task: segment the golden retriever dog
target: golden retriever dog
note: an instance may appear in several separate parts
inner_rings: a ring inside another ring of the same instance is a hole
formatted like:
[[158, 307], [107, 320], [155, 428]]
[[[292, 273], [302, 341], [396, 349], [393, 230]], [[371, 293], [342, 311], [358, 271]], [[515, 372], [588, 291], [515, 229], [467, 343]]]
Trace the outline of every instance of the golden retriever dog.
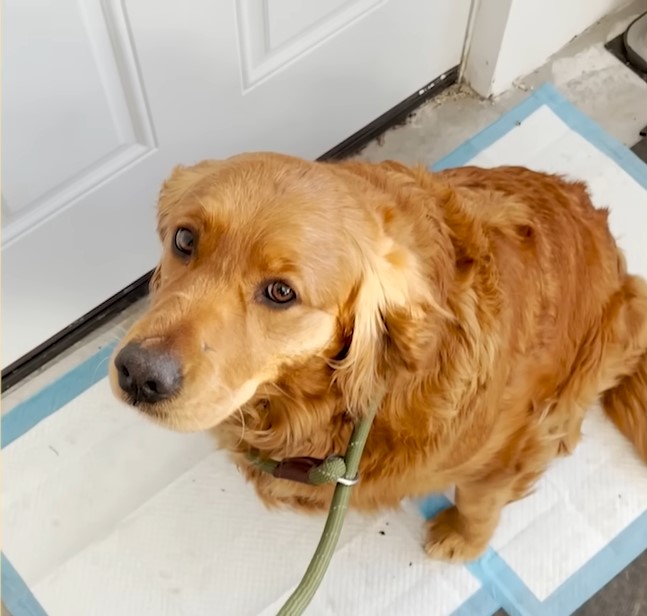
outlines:
[[286, 505], [305, 511], [326, 511], [335, 487], [301, 484], [263, 472], [247, 458], [251, 450], [273, 459], [344, 454], [353, 425], [380, 390], [386, 390], [367, 443], [351, 505], [362, 511], [397, 506], [402, 500], [456, 487], [455, 505], [428, 522], [425, 549], [431, 557], [453, 561], [473, 560], [485, 550], [506, 504], [527, 494], [554, 457], [574, 451], [585, 413], [599, 398], [607, 415], [647, 462], [647, 282], [627, 272], [624, 258], [608, 229], [608, 211], [594, 208], [583, 184], [517, 167], [453, 169], [437, 173], [396, 163], [310, 162], [278, 154], [253, 153], [176, 169], [160, 190], [158, 226], [164, 253], [153, 277], [151, 307], [126, 335], [111, 363], [111, 380], [116, 396], [159, 423], [179, 431], [212, 430], [267, 506]]

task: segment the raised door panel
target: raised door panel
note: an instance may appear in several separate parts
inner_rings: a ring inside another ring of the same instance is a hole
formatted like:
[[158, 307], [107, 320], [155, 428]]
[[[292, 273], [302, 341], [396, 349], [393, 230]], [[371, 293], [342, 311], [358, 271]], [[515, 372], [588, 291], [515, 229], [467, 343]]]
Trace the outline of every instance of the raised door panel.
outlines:
[[331, 0], [327, 3], [316, 0], [294, 0], [287, 2], [280, 0], [237, 0], [237, 10], [243, 91], [249, 90], [292, 62], [298, 61], [300, 57], [350, 25], [371, 10], [384, 3], [384, 0]]
[[83, 2], [60, 0], [55, 3], [32, 0], [16, 0], [5, 3], [5, 20], [12, 25], [5, 29], [3, 91], [4, 142], [2, 206], [3, 243], [7, 244], [111, 177], [155, 147], [154, 132], [148, 115], [122, 5], [115, 1], [87, 0]]

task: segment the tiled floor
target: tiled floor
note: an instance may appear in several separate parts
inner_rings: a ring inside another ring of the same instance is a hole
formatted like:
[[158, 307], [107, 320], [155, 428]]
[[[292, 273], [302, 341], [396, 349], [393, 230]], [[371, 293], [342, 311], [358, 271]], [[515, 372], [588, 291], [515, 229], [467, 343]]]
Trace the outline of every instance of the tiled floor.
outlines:
[[[367, 146], [357, 157], [369, 160], [397, 159], [407, 163], [432, 163], [451, 151], [475, 133], [489, 124], [524, 98], [526, 92], [544, 82], [551, 82], [581, 110], [598, 122], [607, 131], [629, 147], [639, 140], [639, 130], [647, 124], [647, 83], [621, 64], [603, 48], [604, 43], [618, 34], [640, 13], [647, 9], [646, 0], [637, 0], [615, 15], [603, 20], [574, 40], [539, 70], [516, 83], [514, 88], [494, 100], [481, 100], [465, 87], [455, 85], [419, 109], [405, 125], [392, 129]], [[30, 377], [3, 395], [2, 413], [6, 412], [67, 370], [95, 353], [100, 348], [120, 336], [146, 305], [142, 301], [127, 310], [112, 322], [98, 330]], [[578, 612], [580, 616], [614, 615], [633, 616], [647, 615], [647, 553], [639, 559]]]

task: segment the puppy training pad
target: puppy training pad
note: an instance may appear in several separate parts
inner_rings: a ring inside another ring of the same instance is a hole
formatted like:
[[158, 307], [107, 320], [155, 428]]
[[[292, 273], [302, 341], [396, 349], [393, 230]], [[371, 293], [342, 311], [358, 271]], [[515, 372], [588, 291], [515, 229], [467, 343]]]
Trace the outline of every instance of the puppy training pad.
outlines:
[[[113, 400], [105, 376], [109, 347], [1, 418], [4, 466], [2, 599], [13, 616], [252, 616], [274, 614], [302, 576], [318, 540], [325, 519], [265, 510], [209, 434], [177, 435], [151, 424]], [[465, 567], [428, 561], [422, 551], [424, 516], [447, 504], [445, 497], [432, 497], [420, 503], [406, 503], [402, 512], [368, 517], [350, 515], [323, 585], [306, 613], [313, 616], [375, 615], [440, 616], [452, 614], [489, 616], [502, 606], [511, 614], [559, 616], [569, 614], [647, 547], [647, 468], [597, 408], [592, 410], [584, 425], [582, 443], [573, 456], [556, 461], [529, 498], [509, 506], [485, 557]], [[550, 87], [544, 87], [436, 166], [516, 164], [565, 174], [588, 181], [596, 204], [611, 208], [611, 227], [626, 252], [630, 270], [647, 276], [647, 166], [576, 110]]]
[[[300, 578], [317, 543], [324, 518], [267, 512], [224, 454], [216, 451], [213, 438], [209, 434], [181, 435], [156, 427], [114, 401], [105, 377], [57, 409], [45, 407], [49, 401], [65, 398], [65, 388], [83, 389], [78, 380], [92, 378], [96, 371], [104, 371], [109, 348], [58, 383], [54, 383], [40, 398], [12, 411], [5, 419], [4, 439], [13, 440], [5, 449], [4, 551], [3, 594], [14, 616], [47, 614], [51, 616], [127, 616], [274, 614]], [[416, 506], [409, 504], [402, 513], [366, 518], [349, 516], [328, 576], [309, 613], [327, 615], [351, 613], [392, 614], [403, 606], [411, 614], [423, 614], [431, 603], [441, 614], [449, 614], [480, 592], [480, 583], [462, 567], [448, 567], [427, 560], [421, 550], [423, 517]], [[35, 419], [50, 410], [55, 411], [24, 433], [21, 418]], [[494, 603], [484, 595], [484, 605]]]

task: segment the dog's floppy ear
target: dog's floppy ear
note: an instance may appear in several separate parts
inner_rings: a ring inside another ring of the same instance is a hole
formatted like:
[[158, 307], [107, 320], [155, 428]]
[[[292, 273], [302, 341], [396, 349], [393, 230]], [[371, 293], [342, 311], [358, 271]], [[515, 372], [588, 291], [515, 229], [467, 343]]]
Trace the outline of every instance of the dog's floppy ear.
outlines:
[[429, 338], [435, 330], [438, 319], [449, 318], [449, 314], [434, 297], [429, 281], [424, 279], [414, 255], [385, 238], [379, 254], [368, 255], [363, 267], [362, 276], [341, 318], [343, 330], [347, 331], [350, 341], [345, 356], [337, 363], [335, 377], [351, 413], [362, 412], [381, 388], [388, 387], [387, 375], [396, 362], [411, 370], [417, 369], [419, 358], [429, 355]]
[[350, 339], [345, 355], [335, 366], [335, 379], [343, 393], [348, 411], [352, 414], [361, 412], [383, 384], [381, 378], [385, 356], [385, 342], [384, 338], [386, 329], [384, 318], [387, 301], [382, 286], [376, 276], [369, 270], [354, 289], [352, 295], [340, 316], [345, 339]]

